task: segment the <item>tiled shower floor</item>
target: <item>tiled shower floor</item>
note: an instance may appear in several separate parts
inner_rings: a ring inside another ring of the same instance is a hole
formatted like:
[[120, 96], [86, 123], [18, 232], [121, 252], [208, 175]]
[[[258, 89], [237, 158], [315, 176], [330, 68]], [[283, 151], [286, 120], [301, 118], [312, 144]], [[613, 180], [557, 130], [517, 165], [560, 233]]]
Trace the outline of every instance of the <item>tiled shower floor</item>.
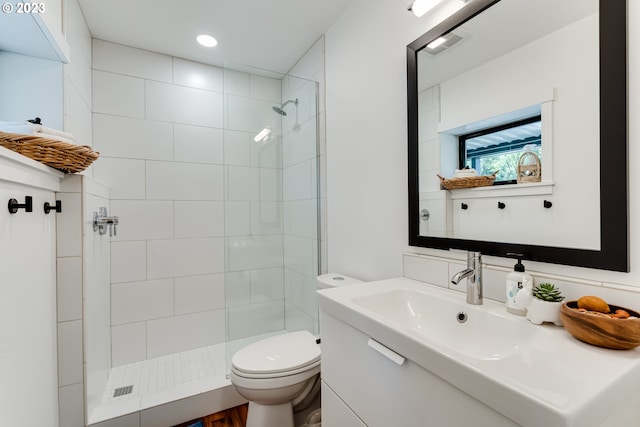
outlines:
[[[95, 408], [90, 418], [90, 424], [96, 423], [153, 407], [230, 385], [227, 375], [231, 357], [237, 350], [256, 340], [279, 333], [279, 332], [218, 344], [116, 367], [111, 369], [100, 405]], [[114, 397], [114, 391], [119, 388], [132, 386], [130, 393]]]

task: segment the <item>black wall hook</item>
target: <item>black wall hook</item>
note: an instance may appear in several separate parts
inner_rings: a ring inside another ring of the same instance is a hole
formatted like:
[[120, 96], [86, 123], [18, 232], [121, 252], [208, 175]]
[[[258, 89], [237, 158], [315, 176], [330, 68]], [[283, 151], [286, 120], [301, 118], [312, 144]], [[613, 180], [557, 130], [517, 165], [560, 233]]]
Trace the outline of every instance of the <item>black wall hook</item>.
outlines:
[[17, 200], [13, 198], [9, 200], [8, 205], [8, 209], [11, 214], [13, 214], [17, 213], [19, 209], [25, 209], [25, 212], [32, 212], [32, 196], [25, 196], [25, 203], [23, 204], [19, 204]]
[[547, 200], [544, 200], [543, 204], [544, 208], [548, 208], [547, 209], [552, 207], [552, 202]]
[[462, 210], [466, 210], [468, 209], [468, 205], [465, 203], [461, 203], [461, 208]]
[[498, 207], [499, 209], [503, 209], [507, 206], [502, 202], [498, 202]]
[[48, 214], [52, 211], [59, 213], [62, 212], [62, 205], [61, 200], [56, 200], [55, 205], [52, 206], [49, 202], [45, 202], [44, 205], [44, 214]]

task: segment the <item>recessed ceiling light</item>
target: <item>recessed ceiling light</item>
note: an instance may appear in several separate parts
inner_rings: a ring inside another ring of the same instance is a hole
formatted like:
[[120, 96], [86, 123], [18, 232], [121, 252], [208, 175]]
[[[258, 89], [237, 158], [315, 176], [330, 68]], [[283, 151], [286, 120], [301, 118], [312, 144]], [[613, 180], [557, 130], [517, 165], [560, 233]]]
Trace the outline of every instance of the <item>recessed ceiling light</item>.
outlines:
[[209, 35], [203, 34], [196, 37], [197, 41], [197, 42], [202, 45], [206, 47], [213, 47], [217, 45], [218, 41], [213, 37]]

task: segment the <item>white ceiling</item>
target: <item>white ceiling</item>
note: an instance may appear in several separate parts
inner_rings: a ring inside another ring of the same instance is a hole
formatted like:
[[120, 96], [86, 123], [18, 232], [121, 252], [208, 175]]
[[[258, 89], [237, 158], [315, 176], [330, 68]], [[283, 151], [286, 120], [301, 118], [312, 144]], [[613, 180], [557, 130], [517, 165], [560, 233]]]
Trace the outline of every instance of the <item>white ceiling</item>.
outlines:
[[426, 89], [476, 67], [491, 60], [514, 50], [579, 20], [598, 12], [598, 0], [563, 1], [551, 0], [537, 0], [516, 2], [502, 1], [488, 9], [477, 17], [466, 22], [451, 32], [463, 37], [461, 41], [439, 55], [429, 55], [427, 49], [420, 52], [418, 70], [422, 71], [419, 78], [420, 90]]
[[[287, 73], [321, 35], [325, 33], [353, 0], [78, 0], [92, 35], [96, 38], [217, 66], [232, 65], [244, 65], [282, 73]], [[213, 48], [206, 48], [196, 44], [195, 37], [202, 33], [207, 33], [218, 39], [219, 45]]]

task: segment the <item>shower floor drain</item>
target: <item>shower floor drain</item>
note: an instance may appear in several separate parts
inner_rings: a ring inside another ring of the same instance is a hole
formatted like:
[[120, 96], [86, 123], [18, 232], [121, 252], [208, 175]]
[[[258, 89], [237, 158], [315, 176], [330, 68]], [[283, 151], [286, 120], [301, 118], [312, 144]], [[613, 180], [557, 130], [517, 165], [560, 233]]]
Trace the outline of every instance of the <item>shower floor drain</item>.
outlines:
[[113, 397], [117, 397], [130, 394], [132, 393], [133, 386], [132, 385], [128, 385], [130, 386], [121, 387], [114, 389], [114, 392]]

